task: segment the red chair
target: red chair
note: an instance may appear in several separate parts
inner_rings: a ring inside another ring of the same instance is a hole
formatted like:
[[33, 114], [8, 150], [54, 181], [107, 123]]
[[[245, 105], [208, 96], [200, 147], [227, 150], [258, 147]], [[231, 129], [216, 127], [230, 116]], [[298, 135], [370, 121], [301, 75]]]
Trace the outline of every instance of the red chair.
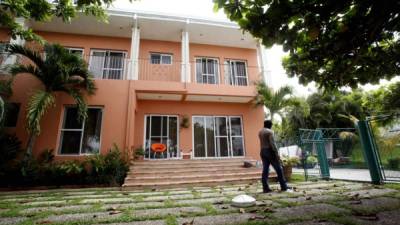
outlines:
[[165, 144], [159, 143], [153, 143], [151, 146], [151, 150], [155, 153], [153, 154], [157, 154], [158, 153], [163, 155], [164, 158], [164, 154], [163, 153], [167, 150], [167, 146]]

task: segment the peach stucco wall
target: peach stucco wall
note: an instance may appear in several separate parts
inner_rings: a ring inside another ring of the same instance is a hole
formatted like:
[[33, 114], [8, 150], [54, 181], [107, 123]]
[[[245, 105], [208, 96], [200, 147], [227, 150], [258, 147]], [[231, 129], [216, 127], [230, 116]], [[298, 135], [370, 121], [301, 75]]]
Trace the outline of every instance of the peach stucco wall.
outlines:
[[8, 42], [10, 39], [9, 30], [4, 28], [0, 28], [0, 42]]
[[[258, 145], [257, 132], [261, 128], [264, 115], [262, 108], [256, 108], [250, 104], [236, 103], [223, 103], [176, 101], [142, 101], [136, 99], [136, 94], [140, 92], [161, 93], [180, 93], [184, 95], [193, 94], [202, 95], [237, 96], [251, 97], [255, 95], [255, 86], [239, 87], [234, 87], [226, 85], [209, 85], [189, 83], [137, 80], [139, 81], [117, 80], [96, 80], [97, 90], [96, 95], [87, 97], [88, 106], [103, 106], [103, 120], [101, 134], [101, 152], [104, 153], [115, 143], [122, 148], [131, 150], [136, 147], [143, 145], [144, 115], [149, 113], [158, 114], [187, 115], [215, 115], [242, 116], [246, 151], [249, 157], [258, 158]], [[64, 46], [84, 48], [86, 56], [90, 53], [90, 49], [109, 49], [125, 51], [130, 55], [130, 38], [119, 38], [44, 32], [38, 32], [43, 38], [50, 42], [59, 43]], [[41, 133], [36, 142], [33, 154], [37, 155], [45, 148], [55, 149], [56, 153], [59, 147], [64, 106], [74, 103], [71, 98], [62, 93], [57, 93], [56, 107], [50, 109], [43, 118], [41, 124]], [[14, 93], [10, 101], [22, 103], [17, 126], [9, 132], [15, 132], [25, 146], [27, 139], [27, 133], [25, 129], [25, 119], [26, 103], [33, 92], [41, 87], [39, 82], [32, 77], [21, 74], [16, 77], [14, 85]], [[197, 56], [217, 57], [222, 62], [226, 59], [239, 59], [246, 60], [249, 66], [257, 66], [256, 50], [205, 45], [190, 44], [190, 62]], [[181, 48], [179, 42], [173, 42], [146, 40], [141, 40], [139, 52], [141, 59], [150, 59], [150, 52], [172, 53], [174, 61], [181, 61]], [[192, 128], [180, 129], [180, 150], [189, 151], [192, 147]], [[57, 159], [77, 159], [79, 156], [57, 156]], [[258, 73], [249, 71], [251, 80], [256, 79]], [[178, 70], [181, 63], [176, 63]], [[0, 31], [0, 41], [3, 35]], [[149, 74], [155, 74], [154, 70]], [[143, 71], [139, 71], [139, 76]]]
[[190, 124], [189, 128], [180, 128], [179, 139], [179, 149], [185, 152], [189, 152], [192, 148], [193, 141], [192, 138], [192, 116], [197, 115], [202, 115], [241, 116], [243, 120], [243, 126], [245, 145], [246, 157], [259, 158], [259, 142], [257, 133], [261, 129], [264, 116], [262, 107], [255, 107], [250, 104], [224, 103], [190, 102], [166, 101], [138, 101], [137, 105], [136, 124], [135, 143], [141, 146], [144, 144], [144, 116], [147, 114], [174, 115], [179, 116], [179, 120], [182, 120], [183, 115], [190, 117]]

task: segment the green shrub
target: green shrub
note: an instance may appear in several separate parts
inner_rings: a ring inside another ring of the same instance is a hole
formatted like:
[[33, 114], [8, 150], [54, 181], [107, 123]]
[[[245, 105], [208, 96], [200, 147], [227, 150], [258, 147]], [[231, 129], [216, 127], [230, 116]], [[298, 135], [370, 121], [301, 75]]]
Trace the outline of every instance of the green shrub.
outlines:
[[390, 169], [394, 169], [395, 170], [399, 169], [400, 163], [400, 157], [394, 157], [396, 158], [391, 158], [387, 159], [388, 164], [388, 168]]

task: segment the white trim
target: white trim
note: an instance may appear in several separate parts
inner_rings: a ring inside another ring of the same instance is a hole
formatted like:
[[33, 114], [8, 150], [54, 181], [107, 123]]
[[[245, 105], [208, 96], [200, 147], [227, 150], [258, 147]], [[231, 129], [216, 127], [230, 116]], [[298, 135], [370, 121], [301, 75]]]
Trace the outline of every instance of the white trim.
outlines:
[[[230, 59], [228, 58], [224, 60], [224, 64], [227, 64], [229, 69], [228, 79], [225, 78], [226, 83], [225, 84], [236, 86], [249, 86], [249, 81], [247, 67], [247, 60], [234, 59]], [[238, 76], [237, 69], [237, 62], [239, 62], [244, 63], [245, 75], [246, 76]], [[246, 80], [246, 85], [240, 85], [238, 81], [238, 78], [245, 78]], [[230, 82], [231, 77], [234, 79], [232, 85]], [[234, 66], [232, 64], [233, 62]], [[233, 74], [233, 78], [232, 76]], [[232, 71], [233, 70], [235, 71]], [[225, 74], [226, 76], [226, 73]]]
[[[171, 53], [166, 53], [154, 52], [150, 52], [150, 64], [153, 65], [172, 65], [173, 63], [173, 54]], [[160, 57], [160, 63], [156, 64], [158, 63], [153, 63], [152, 59], [152, 55], [159, 55]], [[169, 57], [171, 58], [170, 63], [163, 63], [162, 58], [163, 57]]]
[[[91, 155], [100, 154], [101, 152], [101, 143], [103, 130], [104, 114], [104, 107], [98, 106], [89, 106], [88, 109], [100, 109], [101, 113], [100, 129], [99, 140], [99, 148], [97, 153], [82, 153], [82, 145], [85, 127], [86, 119], [82, 122], [82, 128], [80, 129], [66, 129], [64, 128], [67, 111], [66, 109], [71, 108], [77, 108], [77, 106], [71, 105], [67, 105], [63, 107], [63, 116], [61, 126], [59, 133], [60, 136], [57, 150], [55, 153], [56, 156], [80, 156]], [[79, 149], [79, 153], [77, 154], [70, 153], [66, 154], [61, 154], [63, 138], [64, 137], [63, 132], [65, 131], [70, 131], [81, 132], [81, 136]]]
[[83, 52], [81, 53], [81, 57], [85, 56], [84, 55], [84, 48], [74, 47], [65, 47], [71, 54], [72, 52], [70, 51], [79, 51]]

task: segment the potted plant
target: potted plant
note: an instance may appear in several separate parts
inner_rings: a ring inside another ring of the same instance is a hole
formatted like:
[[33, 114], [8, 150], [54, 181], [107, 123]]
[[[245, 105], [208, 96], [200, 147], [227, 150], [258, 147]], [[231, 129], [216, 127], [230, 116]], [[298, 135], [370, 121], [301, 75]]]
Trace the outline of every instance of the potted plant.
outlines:
[[287, 180], [291, 180], [290, 179], [292, 172], [292, 167], [298, 165], [300, 161], [298, 157], [292, 157], [284, 156], [286, 157], [282, 157], [282, 163], [284, 175]]
[[143, 148], [144, 147], [139, 147], [135, 149], [134, 153], [135, 159], [140, 161], [144, 160], [144, 156], [145, 152]]
[[305, 160], [305, 165], [303, 166], [307, 169], [309, 169], [314, 168], [318, 161], [317, 157], [313, 155], [308, 155], [310, 156], [307, 156]]

